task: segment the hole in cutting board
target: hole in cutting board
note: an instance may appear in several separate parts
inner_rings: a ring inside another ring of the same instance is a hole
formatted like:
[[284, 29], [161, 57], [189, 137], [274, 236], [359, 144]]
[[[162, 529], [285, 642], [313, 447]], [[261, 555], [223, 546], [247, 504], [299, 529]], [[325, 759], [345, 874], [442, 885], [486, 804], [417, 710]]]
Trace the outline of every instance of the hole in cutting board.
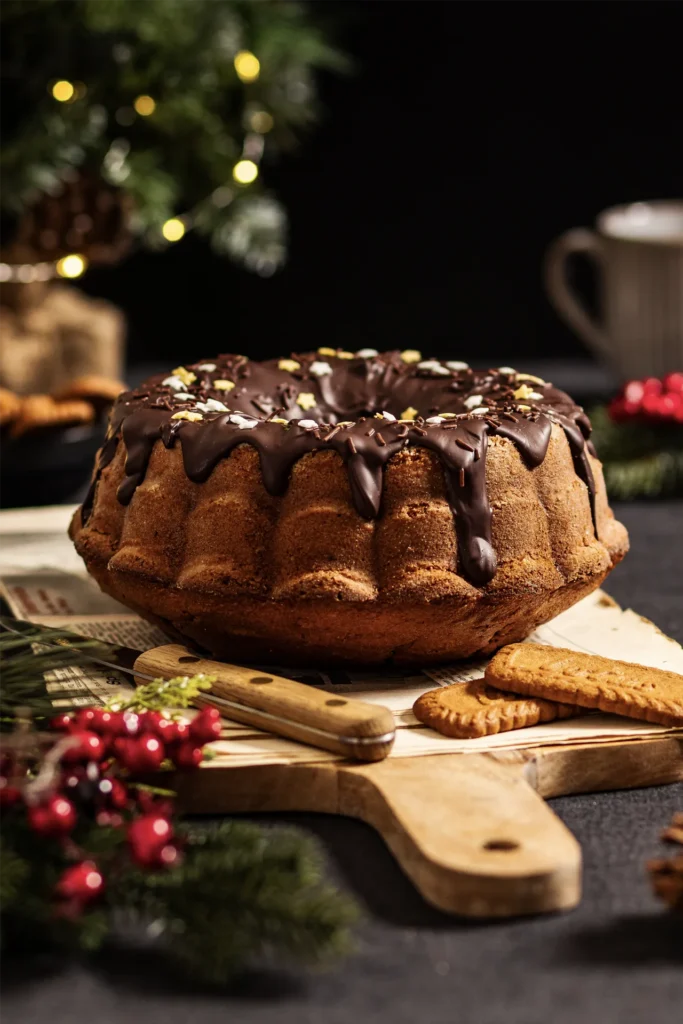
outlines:
[[483, 846], [484, 849], [497, 852], [509, 852], [519, 849], [520, 844], [515, 841], [503, 839], [494, 839], [486, 842]]
[[272, 682], [272, 677], [258, 676], [257, 677], [253, 677], [249, 680], [252, 684], [261, 685], [266, 684]]
[[335, 698], [328, 700], [325, 702], [327, 706], [344, 706], [347, 702], [346, 700]]
[[179, 663], [195, 663], [201, 660], [198, 656], [186, 655], [178, 658]]

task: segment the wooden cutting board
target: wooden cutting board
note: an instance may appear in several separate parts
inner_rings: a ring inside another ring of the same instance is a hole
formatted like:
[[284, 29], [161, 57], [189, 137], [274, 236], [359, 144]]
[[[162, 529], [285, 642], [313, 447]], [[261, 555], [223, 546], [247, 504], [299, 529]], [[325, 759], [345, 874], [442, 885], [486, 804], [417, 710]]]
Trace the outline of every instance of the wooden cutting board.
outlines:
[[[577, 841], [544, 801], [553, 796], [660, 784], [683, 780], [683, 730], [665, 730], [613, 716], [587, 716], [481, 740], [455, 741], [420, 726], [410, 710], [417, 695], [437, 683], [456, 684], [466, 676], [458, 665], [403, 680], [400, 687], [385, 675], [340, 681], [345, 695], [391, 707], [397, 727], [396, 741], [388, 759], [370, 764], [352, 763], [313, 748], [260, 734], [233, 723], [217, 746], [218, 756], [197, 773], [175, 780], [185, 809], [201, 813], [293, 811], [325, 812], [358, 818], [375, 827], [425, 899], [443, 911], [475, 917], [502, 917], [572, 908], [581, 896], [581, 852]], [[683, 649], [637, 613], [622, 609], [606, 595], [598, 591], [537, 631], [536, 642], [584, 650], [683, 672]], [[339, 680], [331, 677], [316, 682], [339, 693]], [[481, 665], [470, 670], [482, 675]]]
[[546, 798], [567, 794], [662, 784], [683, 780], [683, 734], [682, 730], [644, 739], [525, 748], [522, 730], [519, 748], [496, 752], [435, 754], [419, 757], [393, 757], [370, 765], [317, 759], [312, 748], [310, 762], [231, 765], [229, 755], [219, 756], [199, 772], [175, 777], [181, 806], [195, 813], [302, 811], [337, 814], [361, 819], [377, 829], [409, 878], [429, 903], [444, 911], [471, 917], [507, 917], [573, 908], [581, 898], [582, 856], [576, 839], [545, 802]]

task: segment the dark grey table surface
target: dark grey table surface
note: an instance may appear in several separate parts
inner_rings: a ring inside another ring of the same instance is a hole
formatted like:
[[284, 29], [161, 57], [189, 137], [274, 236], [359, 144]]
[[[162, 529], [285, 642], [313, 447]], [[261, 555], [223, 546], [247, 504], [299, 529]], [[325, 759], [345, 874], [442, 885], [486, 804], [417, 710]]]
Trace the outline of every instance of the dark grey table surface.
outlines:
[[[666, 914], [651, 893], [643, 864], [661, 851], [657, 835], [676, 809], [683, 809], [683, 784], [663, 787], [556, 799], [551, 804], [583, 845], [586, 886], [581, 906], [571, 913], [499, 923], [476, 924], [448, 917], [426, 906], [394, 863], [382, 841], [370, 828], [352, 820], [310, 815], [289, 815], [287, 819], [318, 835], [326, 850], [330, 874], [358, 897], [365, 911], [354, 956], [326, 973], [255, 970], [226, 992], [196, 988], [177, 979], [153, 953], [121, 949], [90, 964], [3, 963], [3, 1024], [72, 1024], [77, 1021], [124, 1024], [218, 1024], [230, 1020], [246, 1024], [366, 1024], [579, 1024], [671, 1024], [683, 1021], [683, 921]], [[606, 588], [621, 604], [633, 607], [683, 642], [683, 502], [619, 505], [615, 511], [631, 532], [632, 552], [610, 577]]]

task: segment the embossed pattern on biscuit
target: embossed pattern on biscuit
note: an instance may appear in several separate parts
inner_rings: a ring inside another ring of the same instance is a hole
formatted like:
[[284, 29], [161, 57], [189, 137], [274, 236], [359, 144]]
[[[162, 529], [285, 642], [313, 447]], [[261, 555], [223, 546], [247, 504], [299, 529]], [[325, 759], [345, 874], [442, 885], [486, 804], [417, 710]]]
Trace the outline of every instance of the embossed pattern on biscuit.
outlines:
[[463, 739], [477, 738], [528, 727], [558, 719], [565, 719], [582, 714], [582, 709], [570, 705], [544, 699], [519, 697], [494, 688], [483, 677], [463, 683], [438, 688], [421, 695], [414, 704], [413, 711], [419, 721], [450, 737]]
[[565, 649], [528, 644], [512, 644], [500, 650], [487, 667], [485, 677], [488, 683], [503, 690], [544, 699], [561, 701], [670, 727], [683, 727], [683, 676], [673, 672]]

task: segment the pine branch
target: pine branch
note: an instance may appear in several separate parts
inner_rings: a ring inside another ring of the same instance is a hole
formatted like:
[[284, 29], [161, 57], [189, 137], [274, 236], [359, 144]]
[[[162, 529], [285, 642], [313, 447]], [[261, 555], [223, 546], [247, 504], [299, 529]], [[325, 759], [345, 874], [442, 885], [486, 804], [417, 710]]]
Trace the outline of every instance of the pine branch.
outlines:
[[593, 427], [592, 438], [603, 467], [608, 494], [612, 499], [629, 500], [641, 497], [670, 497], [683, 495], [683, 428], [673, 424], [650, 425], [645, 423], [613, 423], [605, 406], [591, 411], [590, 417]]
[[[99, 177], [134, 201], [131, 229], [149, 245], [165, 245], [161, 226], [182, 211], [186, 224], [209, 237], [213, 246], [265, 274], [284, 261], [286, 221], [283, 209], [263, 188], [260, 175], [247, 182], [233, 177], [235, 163], [243, 157], [260, 163], [263, 152], [269, 160], [293, 146], [303, 130], [319, 119], [315, 74], [318, 70], [347, 71], [350, 62], [328, 42], [317, 23], [320, 8], [280, 0], [276, 3], [245, 0], [97, 0], [4, 0], [0, 7], [6, 49], [11, 58], [5, 75], [11, 92], [8, 103], [21, 113], [6, 135], [0, 158], [3, 176], [2, 203], [18, 216], [45, 193], [58, 194], [63, 181], [84, 170]], [[255, 77], [241, 80], [234, 60], [242, 50], [254, 53], [259, 63]], [[56, 102], [49, 88], [57, 79], [83, 85], [69, 102]], [[140, 115], [134, 104], [139, 96], [152, 97], [155, 105], [151, 113]], [[270, 213], [265, 219], [247, 199], [261, 199]]]
[[132, 871], [121, 878], [114, 899], [134, 911], [141, 921], [154, 922], [154, 932], [163, 935], [170, 953], [191, 976], [220, 984], [256, 958], [277, 953], [309, 962], [322, 961], [349, 951], [349, 927], [358, 916], [352, 904], [328, 885], [322, 884], [319, 858], [313, 844], [293, 831], [279, 829], [266, 832], [255, 826], [237, 822], [226, 822], [204, 829], [191, 828], [186, 831], [185, 863], [171, 873], [153, 875]]

